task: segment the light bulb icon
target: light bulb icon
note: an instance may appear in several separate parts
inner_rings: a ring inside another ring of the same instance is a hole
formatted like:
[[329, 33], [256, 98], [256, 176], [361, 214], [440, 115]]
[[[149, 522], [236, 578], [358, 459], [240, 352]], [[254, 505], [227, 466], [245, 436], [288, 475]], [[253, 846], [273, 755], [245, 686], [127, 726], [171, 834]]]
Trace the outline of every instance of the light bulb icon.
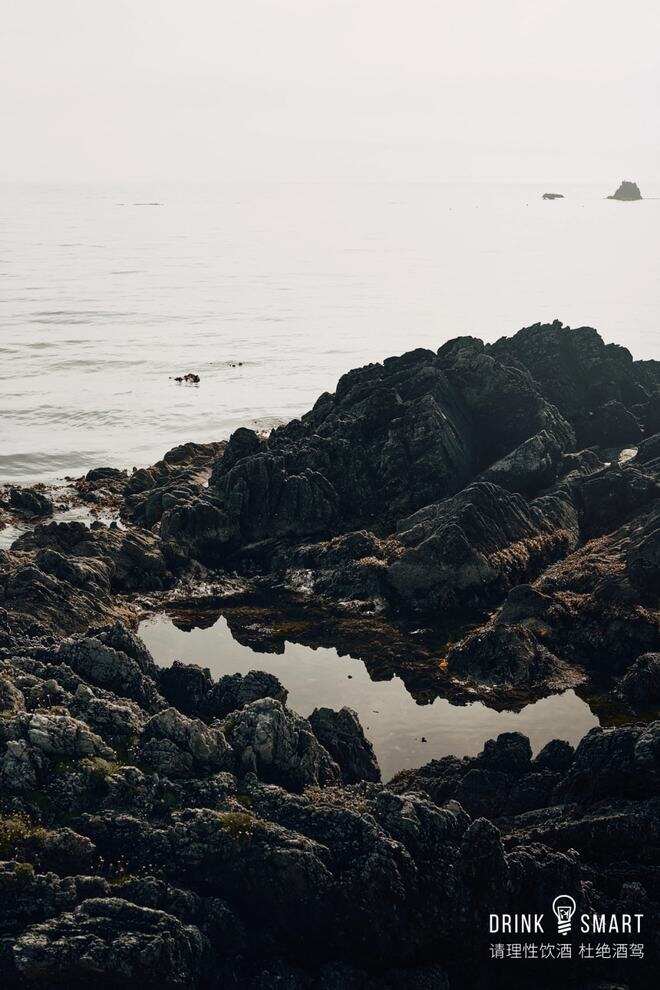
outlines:
[[558, 924], [558, 932], [563, 935], [567, 934], [571, 928], [571, 919], [576, 910], [576, 903], [572, 896], [564, 894], [560, 894], [554, 900], [552, 906], [553, 911], [556, 916]]

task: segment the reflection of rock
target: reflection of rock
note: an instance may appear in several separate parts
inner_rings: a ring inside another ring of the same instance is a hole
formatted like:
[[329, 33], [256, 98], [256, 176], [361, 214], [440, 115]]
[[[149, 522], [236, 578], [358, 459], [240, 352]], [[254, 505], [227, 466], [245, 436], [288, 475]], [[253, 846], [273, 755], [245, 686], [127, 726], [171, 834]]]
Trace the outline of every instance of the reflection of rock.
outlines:
[[640, 190], [636, 183], [629, 181], [622, 181], [616, 192], [607, 198], [611, 200], [628, 201], [641, 200], [642, 198]]
[[194, 716], [204, 718], [220, 718], [233, 712], [258, 699], [270, 697], [285, 703], [288, 693], [276, 676], [263, 671], [250, 671], [244, 675], [239, 673], [225, 675], [214, 682], [207, 668], [175, 661], [172, 666], [161, 670], [159, 676], [161, 688], [168, 699], [182, 711]]
[[547, 192], [541, 197], [545, 200], [553, 200], [557, 199], [564, 198], [563, 194]]

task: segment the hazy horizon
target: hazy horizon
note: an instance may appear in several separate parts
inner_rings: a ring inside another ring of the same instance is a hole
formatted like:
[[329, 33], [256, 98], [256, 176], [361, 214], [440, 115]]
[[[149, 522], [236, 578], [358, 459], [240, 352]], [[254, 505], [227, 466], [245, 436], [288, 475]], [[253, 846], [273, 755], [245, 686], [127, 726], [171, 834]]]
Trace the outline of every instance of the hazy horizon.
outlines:
[[461, 6], [420, 0], [406, 6], [385, 0], [245, 0], [240, 6], [203, 0], [142, 0], [138, 5], [122, 0], [7, 0], [0, 29], [0, 117], [4, 139], [0, 181], [104, 183], [146, 181], [520, 181], [618, 184], [623, 179], [652, 184], [660, 173], [660, 147], [651, 128], [660, 88], [660, 8], [649, 0], [635, 0], [625, 8], [595, 0], [538, 0], [532, 5], [521, 0], [467, 0]]

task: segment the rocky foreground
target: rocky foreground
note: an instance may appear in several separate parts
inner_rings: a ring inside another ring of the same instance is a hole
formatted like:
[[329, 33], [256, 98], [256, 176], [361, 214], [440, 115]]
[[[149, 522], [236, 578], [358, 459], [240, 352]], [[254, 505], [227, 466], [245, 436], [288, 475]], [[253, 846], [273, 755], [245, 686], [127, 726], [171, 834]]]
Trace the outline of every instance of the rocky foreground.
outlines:
[[[655, 986], [660, 857], [658, 592], [659, 576], [659, 362], [640, 362], [590, 329], [571, 330], [557, 324], [530, 327], [491, 346], [467, 337], [350, 372], [309, 413], [265, 437], [240, 429], [225, 443], [177, 447], [153, 467], [132, 472], [97, 468], [69, 488], [68, 501], [115, 522], [62, 521], [61, 495], [38, 489], [6, 489], [0, 520], [25, 530], [0, 557], [0, 986], [267, 988], [354, 990], [542, 985]], [[264, 672], [213, 679], [201, 666], [158, 667], [132, 630], [145, 609], [257, 603], [323, 616], [321, 636], [379, 627], [431, 629], [446, 645], [431, 674], [468, 697], [525, 699], [570, 685], [624, 705], [626, 725], [591, 731], [576, 748], [555, 740], [533, 758], [527, 738], [505, 733], [474, 758], [438, 760], [383, 784], [372, 749], [351, 711], [316, 710], [307, 720], [286, 707], [286, 687]], [[572, 895], [580, 913], [644, 913], [644, 959], [506, 962], [490, 959], [489, 913], [545, 912], [559, 893]]]

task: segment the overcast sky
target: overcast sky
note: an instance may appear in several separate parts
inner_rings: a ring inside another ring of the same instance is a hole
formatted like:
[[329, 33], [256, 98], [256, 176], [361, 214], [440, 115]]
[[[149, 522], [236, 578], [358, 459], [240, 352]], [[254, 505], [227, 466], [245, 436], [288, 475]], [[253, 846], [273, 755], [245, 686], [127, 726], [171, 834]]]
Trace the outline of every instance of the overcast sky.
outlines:
[[358, 180], [495, 178], [565, 180], [656, 180], [660, 172], [658, 117], [660, 89], [660, 5], [657, 0], [437, 0], [0, 0], [0, 178], [37, 180], [212, 179]]

